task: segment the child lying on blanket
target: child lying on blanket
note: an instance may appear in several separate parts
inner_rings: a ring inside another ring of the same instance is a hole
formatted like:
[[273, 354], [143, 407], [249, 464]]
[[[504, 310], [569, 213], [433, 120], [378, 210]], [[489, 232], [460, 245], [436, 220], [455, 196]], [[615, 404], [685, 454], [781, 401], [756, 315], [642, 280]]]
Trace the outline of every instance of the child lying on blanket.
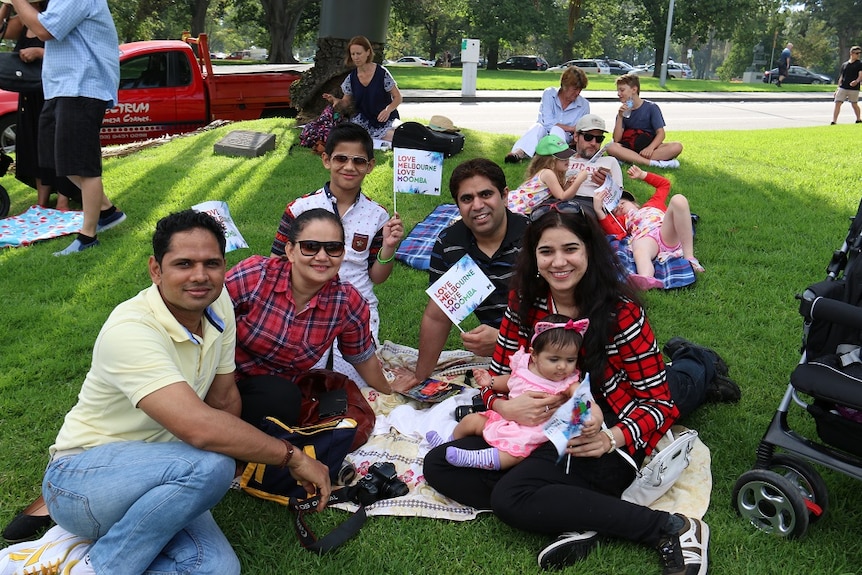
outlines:
[[534, 155], [526, 171], [526, 180], [516, 189], [509, 192], [508, 207], [511, 212], [529, 215], [533, 208], [552, 196], [558, 200], [568, 200], [573, 198], [581, 185], [590, 174], [587, 170], [582, 170], [566, 181], [566, 174], [569, 165], [568, 160], [575, 153], [561, 137], [554, 135], [547, 135], [539, 141]]
[[663, 287], [662, 282], [655, 277], [654, 259], [664, 260], [681, 254], [691, 265], [694, 272], [701, 273], [704, 269], [693, 253], [693, 231], [688, 200], [681, 194], [674, 195], [666, 206], [665, 202], [671, 187], [669, 180], [656, 174], [646, 172], [637, 166], [632, 166], [627, 170], [630, 177], [645, 181], [657, 189], [652, 197], [641, 207], [630, 192], [624, 191], [618, 205], [609, 213], [604, 209], [603, 202], [607, 196], [607, 192], [598, 192], [593, 198], [595, 211], [603, 230], [619, 239], [631, 236], [631, 247], [637, 271], [628, 278], [636, 288], [643, 290]]
[[[513, 354], [510, 363], [512, 370], [510, 375], [491, 377], [486, 370], [474, 370], [476, 381], [482, 386], [508, 393], [510, 399], [529, 391], [571, 395], [577, 389], [580, 379], [577, 364], [578, 355], [589, 320], [585, 319], [575, 321], [565, 316], [552, 314], [535, 325], [529, 354], [521, 348]], [[448, 447], [446, 451], [446, 461], [455, 466], [498, 470], [513, 467], [549, 439], [544, 434], [542, 425], [527, 426], [503, 419], [496, 411], [488, 411], [466, 415], [453, 430], [453, 437], [446, 442], [472, 435], [482, 435], [491, 448], [472, 450]], [[583, 433], [597, 433], [603, 421], [600, 409], [594, 409], [584, 423]], [[432, 448], [441, 445], [444, 441], [437, 432], [431, 431], [425, 436]]]

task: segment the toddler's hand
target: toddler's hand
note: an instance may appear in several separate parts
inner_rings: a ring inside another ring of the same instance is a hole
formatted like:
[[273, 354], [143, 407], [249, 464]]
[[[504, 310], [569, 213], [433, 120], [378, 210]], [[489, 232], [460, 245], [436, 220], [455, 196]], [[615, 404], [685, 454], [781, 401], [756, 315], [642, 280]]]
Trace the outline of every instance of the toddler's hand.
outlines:
[[473, 368], [473, 375], [476, 382], [480, 387], [491, 387], [493, 382], [490, 374], [487, 370], [483, 369], [479, 369]]

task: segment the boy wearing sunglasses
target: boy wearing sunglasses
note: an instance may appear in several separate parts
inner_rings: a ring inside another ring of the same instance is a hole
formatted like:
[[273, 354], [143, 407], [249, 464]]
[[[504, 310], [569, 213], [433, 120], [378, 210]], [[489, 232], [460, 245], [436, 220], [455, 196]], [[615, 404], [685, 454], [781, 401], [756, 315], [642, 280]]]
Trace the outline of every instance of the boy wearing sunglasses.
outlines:
[[386, 210], [361, 192], [363, 179], [373, 170], [375, 162], [372, 138], [364, 128], [352, 123], [343, 123], [332, 129], [321, 157], [324, 167], [330, 172], [330, 181], [317, 191], [303, 196], [287, 204], [271, 248], [271, 256], [285, 255], [285, 246], [293, 220], [301, 213], [313, 208], [322, 208], [339, 215], [345, 228], [346, 249], [345, 258], [340, 271], [340, 277], [350, 282], [364, 296], [372, 312], [371, 327], [376, 342], [379, 328], [378, 301], [373, 291], [373, 285], [384, 282], [392, 271], [395, 252], [403, 236], [403, 225], [397, 213], [390, 218]]
[[[371, 314], [371, 329], [374, 340], [378, 341], [379, 322], [378, 301], [372, 286], [383, 282], [390, 276], [394, 263], [395, 252], [403, 236], [403, 225], [397, 212], [390, 218], [387, 210], [360, 191], [365, 177], [373, 170], [375, 164], [373, 142], [367, 130], [348, 121], [335, 127], [331, 131], [321, 157], [323, 165], [329, 172], [330, 180], [321, 188], [287, 203], [271, 248], [271, 256], [283, 257], [293, 221], [300, 214], [312, 208], [322, 208], [339, 215], [345, 229], [345, 255], [339, 274], [341, 278], [351, 283], [363, 296], [368, 303]], [[358, 382], [362, 381], [347, 362], [342, 359], [336, 349], [333, 369], [354, 378]]]

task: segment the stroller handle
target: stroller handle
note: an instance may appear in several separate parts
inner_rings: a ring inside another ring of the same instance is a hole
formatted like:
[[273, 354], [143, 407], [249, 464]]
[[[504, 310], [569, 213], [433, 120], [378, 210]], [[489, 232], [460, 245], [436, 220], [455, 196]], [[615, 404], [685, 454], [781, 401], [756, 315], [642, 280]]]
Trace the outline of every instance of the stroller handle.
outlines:
[[810, 298], [811, 293], [807, 291], [801, 298], [800, 311], [804, 317], [814, 320], [824, 321], [854, 328], [862, 329], [862, 308], [837, 300], [821, 296]]

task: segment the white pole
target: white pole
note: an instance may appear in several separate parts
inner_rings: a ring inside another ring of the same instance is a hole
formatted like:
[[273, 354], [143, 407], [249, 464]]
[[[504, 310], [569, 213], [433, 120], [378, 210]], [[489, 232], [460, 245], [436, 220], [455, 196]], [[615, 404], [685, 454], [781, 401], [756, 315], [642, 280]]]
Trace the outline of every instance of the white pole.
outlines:
[[669, 50], [673, 16], [675, 0], [670, 0], [667, 23], [663, 59], [661, 64], [660, 79], [659, 85], [663, 88], [665, 86], [667, 74], [667, 63]]

